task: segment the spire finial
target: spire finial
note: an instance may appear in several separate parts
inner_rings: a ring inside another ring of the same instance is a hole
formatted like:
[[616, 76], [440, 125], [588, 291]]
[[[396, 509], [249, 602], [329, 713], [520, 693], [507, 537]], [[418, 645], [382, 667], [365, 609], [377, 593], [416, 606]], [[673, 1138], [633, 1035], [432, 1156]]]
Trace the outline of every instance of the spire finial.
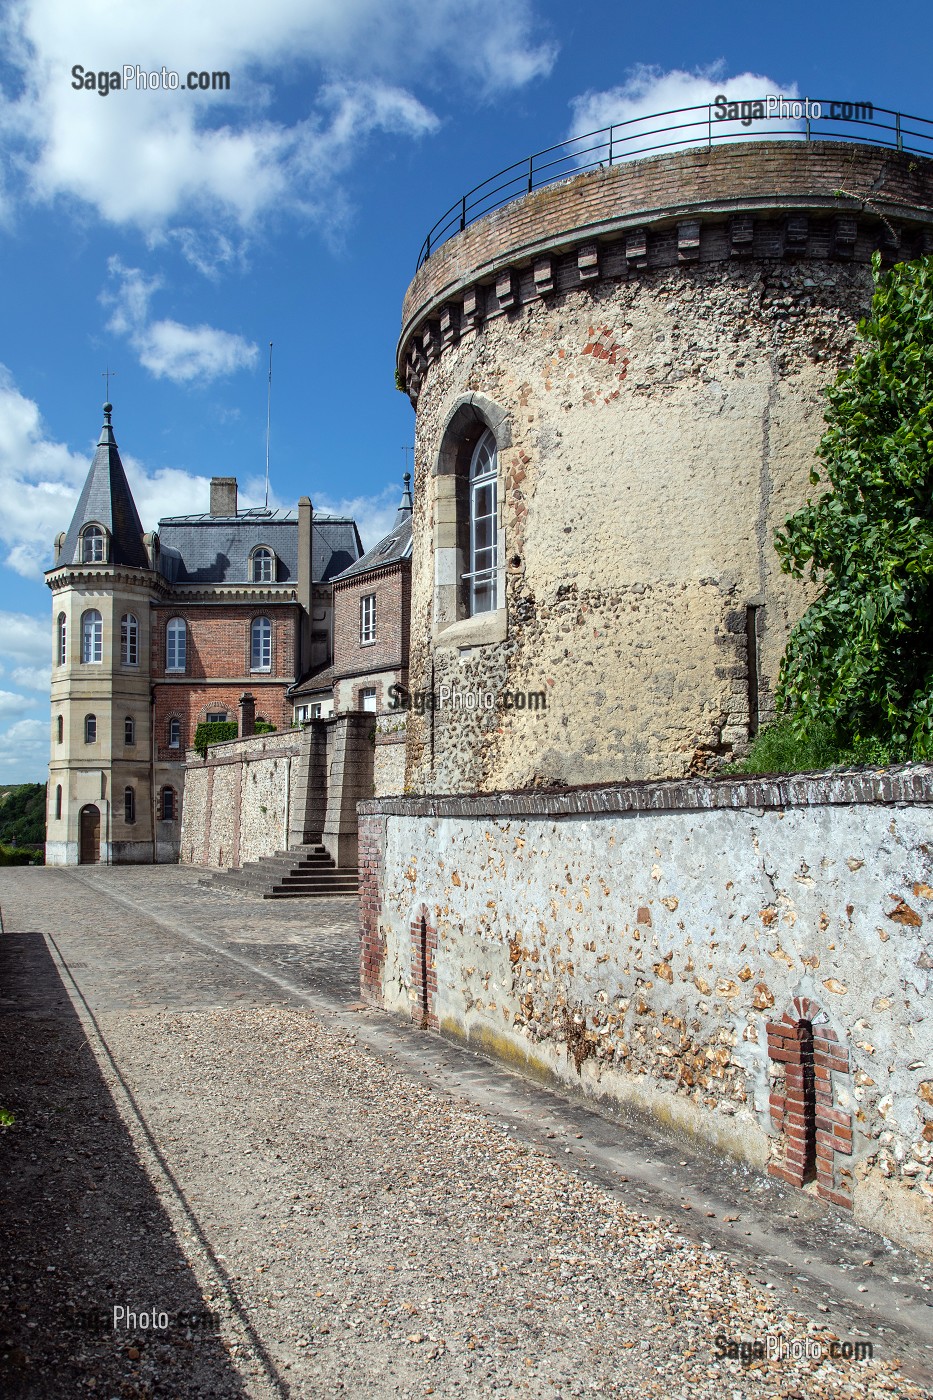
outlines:
[[107, 405], [105, 405], [105, 411], [112, 411], [112, 405], [110, 402], [109, 381], [111, 377], [116, 377], [116, 372], [109, 371], [109, 366], [101, 373], [101, 377], [104, 377], [106, 381], [106, 393]]

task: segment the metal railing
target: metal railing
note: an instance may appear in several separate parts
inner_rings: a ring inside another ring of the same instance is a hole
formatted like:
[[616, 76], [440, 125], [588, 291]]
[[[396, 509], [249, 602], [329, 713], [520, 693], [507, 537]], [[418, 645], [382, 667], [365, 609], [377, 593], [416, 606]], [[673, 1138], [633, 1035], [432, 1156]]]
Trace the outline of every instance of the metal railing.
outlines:
[[606, 168], [649, 153], [745, 141], [781, 139], [808, 141], [827, 140], [863, 143], [933, 158], [933, 120], [878, 108], [872, 104], [810, 99], [780, 99], [789, 110], [802, 109], [801, 115], [755, 115], [776, 99], [765, 98], [732, 103], [722, 100], [634, 118], [555, 144], [507, 167], [465, 193], [436, 222], [422, 244], [417, 265], [419, 269], [442, 243], [480, 218], [533, 191], [598, 168]]

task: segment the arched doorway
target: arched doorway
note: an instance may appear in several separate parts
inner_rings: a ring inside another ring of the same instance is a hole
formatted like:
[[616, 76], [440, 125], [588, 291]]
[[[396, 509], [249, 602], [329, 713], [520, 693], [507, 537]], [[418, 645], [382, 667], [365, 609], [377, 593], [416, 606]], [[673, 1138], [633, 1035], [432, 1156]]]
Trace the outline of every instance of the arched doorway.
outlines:
[[100, 812], [97, 806], [90, 804], [82, 808], [80, 814], [80, 851], [79, 860], [81, 864], [100, 863]]

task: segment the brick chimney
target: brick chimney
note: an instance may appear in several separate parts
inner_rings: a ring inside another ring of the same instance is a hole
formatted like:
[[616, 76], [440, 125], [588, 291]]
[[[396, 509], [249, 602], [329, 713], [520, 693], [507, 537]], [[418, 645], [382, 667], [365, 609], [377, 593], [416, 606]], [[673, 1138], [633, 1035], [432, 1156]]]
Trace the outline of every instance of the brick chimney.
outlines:
[[255, 698], [252, 693], [246, 692], [240, 696], [239, 704], [240, 714], [239, 737], [249, 737], [255, 733]]
[[232, 517], [237, 515], [237, 481], [235, 477], [212, 477], [210, 484], [210, 516]]

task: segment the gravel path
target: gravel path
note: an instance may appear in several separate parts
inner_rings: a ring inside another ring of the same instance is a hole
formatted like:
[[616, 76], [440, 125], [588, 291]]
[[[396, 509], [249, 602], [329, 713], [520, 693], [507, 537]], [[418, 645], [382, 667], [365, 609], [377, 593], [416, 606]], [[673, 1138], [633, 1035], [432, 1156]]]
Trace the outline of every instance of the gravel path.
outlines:
[[[0, 1394], [12, 1397], [457, 1396], [488, 1396], [508, 1389], [533, 1397], [806, 1397], [930, 1396], [933, 1392], [905, 1378], [888, 1346], [866, 1362], [828, 1358], [831, 1341], [848, 1339], [819, 1311], [793, 1310], [721, 1251], [685, 1237], [677, 1222], [636, 1212], [546, 1146], [530, 1145], [452, 1088], [376, 1054], [353, 1032], [237, 963], [197, 952], [126, 904], [127, 891], [154, 889], [155, 871], [122, 886], [122, 905], [101, 884], [90, 911], [87, 885], [50, 871], [16, 882], [0, 871], [0, 900], [7, 932], [0, 941], [0, 1102], [17, 1120], [0, 1133], [0, 1176], [9, 1261], [0, 1293]], [[266, 940], [272, 965], [296, 968], [352, 963], [351, 902], [334, 900], [334, 910], [270, 915], [254, 906], [226, 905], [238, 949]], [[718, 1339], [778, 1338], [825, 1351], [822, 1358], [728, 1360]], [[167, 1315], [168, 1327], [113, 1328], [113, 1308]], [[182, 879], [177, 897], [188, 906], [203, 897]], [[220, 904], [202, 904], [219, 929]]]

